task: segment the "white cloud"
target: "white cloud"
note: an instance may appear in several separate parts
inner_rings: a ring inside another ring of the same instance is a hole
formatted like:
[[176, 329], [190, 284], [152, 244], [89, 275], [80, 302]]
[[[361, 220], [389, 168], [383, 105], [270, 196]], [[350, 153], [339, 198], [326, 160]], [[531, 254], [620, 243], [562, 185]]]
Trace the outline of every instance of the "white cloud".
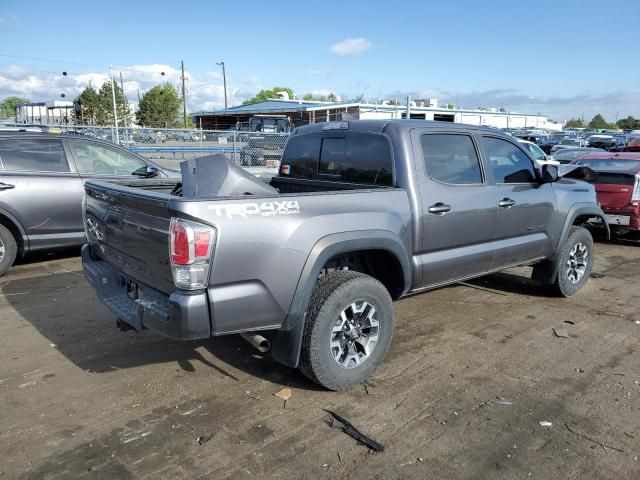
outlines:
[[[97, 89], [110, 77], [107, 69], [103, 72], [87, 72], [75, 74], [71, 72], [66, 76], [58, 74], [34, 71], [15, 65], [11, 65], [0, 71], [0, 99], [12, 95], [28, 98], [32, 101], [42, 101], [60, 99], [63, 93], [68, 100], [73, 100], [90, 84]], [[153, 86], [167, 82], [179, 89], [181, 88], [181, 70], [162, 63], [145, 65], [113, 66], [114, 79], [119, 82], [120, 72], [122, 72], [124, 91], [132, 105], [136, 105], [138, 92], [142, 94]], [[215, 72], [206, 72], [199, 77], [185, 70], [187, 101], [187, 107], [190, 112], [205, 109], [215, 109], [224, 107], [224, 90], [221, 73]], [[228, 105], [236, 105], [251, 97], [262, 88], [257, 77], [252, 76], [245, 80], [227, 84]]]
[[362, 53], [367, 50], [371, 47], [371, 42], [365, 38], [359, 37], [361, 38], [347, 38], [342, 41], [332, 45], [329, 50], [336, 55], [340, 56], [355, 55]]

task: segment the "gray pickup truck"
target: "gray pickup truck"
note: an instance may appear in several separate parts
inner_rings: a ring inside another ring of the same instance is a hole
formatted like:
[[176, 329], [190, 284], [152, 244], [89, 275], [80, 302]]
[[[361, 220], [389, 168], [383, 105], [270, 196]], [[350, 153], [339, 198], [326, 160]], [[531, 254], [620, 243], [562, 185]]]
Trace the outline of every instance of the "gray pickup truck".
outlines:
[[[114, 312], [121, 328], [149, 329], [174, 339], [197, 339], [239, 333], [262, 348], [270, 344], [273, 359], [299, 369], [309, 378], [328, 389], [341, 390], [363, 382], [386, 356], [394, 331], [393, 299], [519, 265], [532, 265], [533, 277], [558, 295], [571, 296], [583, 287], [590, 275], [594, 258], [593, 239], [585, 226], [591, 219], [604, 218], [590, 183], [559, 176], [557, 165], [538, 166], [517, 141], [493, 129], [456, 124], [407, 120], [331, 122], [295, 128], [285, 147], [279, 175], [255, 189], [230, 166], [214, 175], [202, 169], [202, 163], [184, 163], [182, 185], [160, 180], [154, 183], [87, 181], [85, 218], [89, 242], [82, 250], [84, 270], [102, 302]], [[225, 159], [210, 157], [210, 164], [225, 163]]]

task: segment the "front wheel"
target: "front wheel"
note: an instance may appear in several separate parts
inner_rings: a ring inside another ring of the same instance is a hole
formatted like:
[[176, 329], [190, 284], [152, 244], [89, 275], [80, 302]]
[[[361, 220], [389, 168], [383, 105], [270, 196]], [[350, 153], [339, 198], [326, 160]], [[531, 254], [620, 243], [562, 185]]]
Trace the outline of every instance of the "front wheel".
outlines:
[[16, 241], [12, 234], [5, 226], [0, 224], [0, 276], [4, 275], [11, 267], [15, 260], [17, 253], [17, 246]]
[[301, 352], [300, 369], [303, 374], [313, 381], [330, 390], [344, 390], [355, 386], [363, 382], [373, 373], [377, 366], [385, 358], [391, 343], [394, 327], [394, 317], [391, 297], [385, 287], [377, 280], [367, 275], [351, 271], [334, 271], [320, 278], [315, 287], [310, 303], [306, 320]]
[[578, 226], [572, 226], [564, 245], [560, 259], [556, 278], [553, 284], [550, 286], [553, 293], [559, 296], [568, 297], [573, 295], [579, 291], [587, 282], [591, 274], [594, 258], [593, 239], [590, 232], [586, 228]]

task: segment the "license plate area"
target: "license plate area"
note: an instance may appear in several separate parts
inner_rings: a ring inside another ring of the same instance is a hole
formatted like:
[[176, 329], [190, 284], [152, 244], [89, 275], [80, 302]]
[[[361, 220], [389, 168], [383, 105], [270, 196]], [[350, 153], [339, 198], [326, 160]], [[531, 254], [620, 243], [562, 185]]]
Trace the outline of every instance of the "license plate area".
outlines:
[[605, 216], [608, 224], [612, 225], [616, 225], [627, 226], [630, 224], [630, 216], [616, 215], [612, 215], [606, 214]]

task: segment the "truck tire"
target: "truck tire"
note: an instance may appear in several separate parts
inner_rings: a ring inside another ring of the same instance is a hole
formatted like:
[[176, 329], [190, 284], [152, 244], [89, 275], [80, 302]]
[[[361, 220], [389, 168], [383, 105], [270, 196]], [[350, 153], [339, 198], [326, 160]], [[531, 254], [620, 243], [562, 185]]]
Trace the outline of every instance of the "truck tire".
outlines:
[[562, 253], [559, 259], [559, 264], [557, 274], [554, 283], [549, 286], [552, 293], [558, 296], [569, 297], [575, 294], [585, 285], [589, 278], [591, 273], [594, 260], [593, 239], [590, 232], [586, 228], [578, 226], [572, 226], [568, 236], [562, 248]]
[[0, 276], [4, 275], [11, 267], [15, 260], [17, 253], [17, 246], [16, 241], [12, 234], [4, 225], [0, 224]]
[[344, 390], [362, 383], [373, 373], [377, 366], [385, 357], [391, 344], [394, 328], [394, 315], [391, 297], [386, 289], [379, 281], [362, 273], [350, 271], [336, 271], [319, 278], [312, 294], [305, 323], [300, 358], [300, 369], [309, 379], [330, 390]]

